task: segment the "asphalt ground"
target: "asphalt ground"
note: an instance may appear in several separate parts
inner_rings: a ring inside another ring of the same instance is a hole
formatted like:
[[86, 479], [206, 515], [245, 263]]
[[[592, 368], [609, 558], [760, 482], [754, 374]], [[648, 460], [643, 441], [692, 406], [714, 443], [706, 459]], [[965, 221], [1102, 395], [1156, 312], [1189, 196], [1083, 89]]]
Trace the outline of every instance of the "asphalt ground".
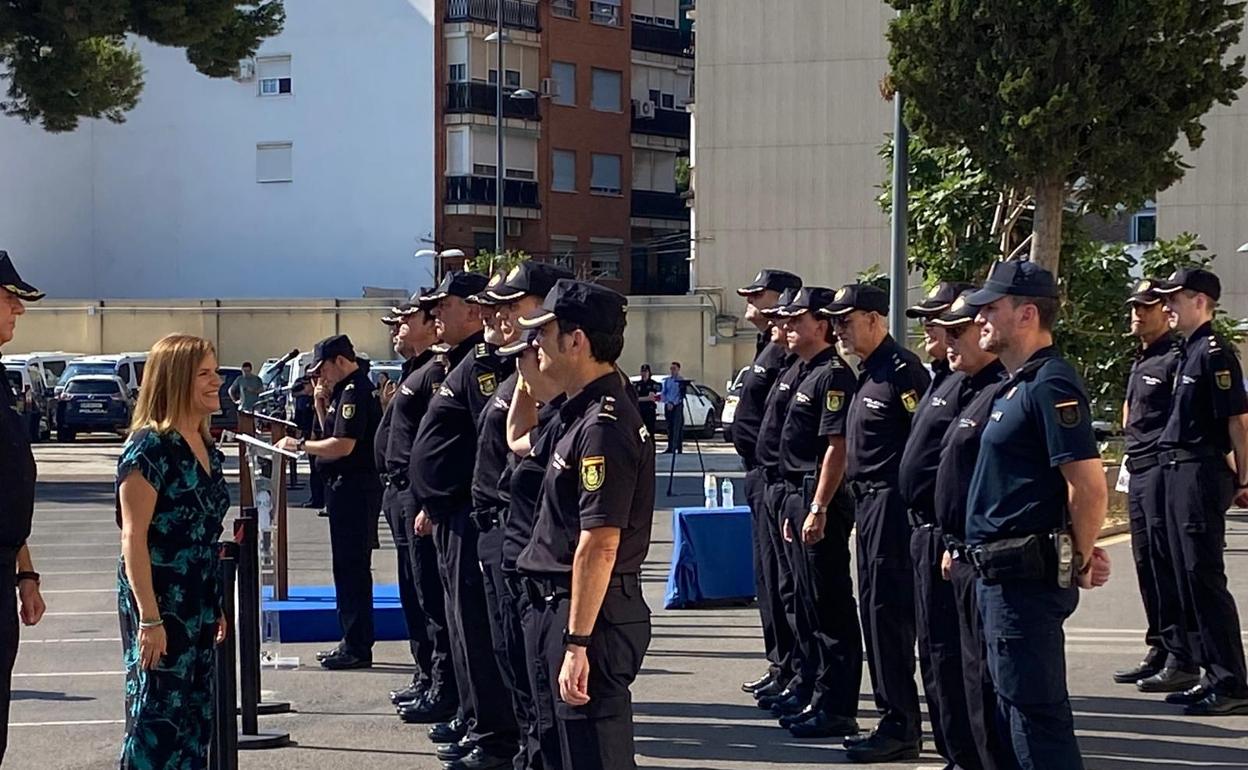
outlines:
[[[119, 446], [112, 442], [40, 446], [41, 477], [32, 543], [49, 610], [40, 626], [25, 630], [15, 671], [7, 767], [58, 770], [114, 767], [123, 727], [123, 680], [114, 583], [119, 536], [113, 520], [112, 486], [106, 476]], [[680, 457], [672, 497], [665, 495], [667, 459], [661, 461], [653, 545], [644, 570], [645, 594], [654, 612], [654, 636], [642, 673], [634, 688], [639, 767], [692, 769], [813, 768], [846, 762], [835, 741], [795, 741], [760, 712], [738, 686], [763, 670], [757, 611], [747, 606], [672, 612], [661, 609], [671, 545], [671, 507], [700, 503], [702, 491], [696, 456]], [[1089, 770], [1199, 767], [1248, 768], [1248, 717], [1191, 720], [1157, 698], [1111, 682], [1111, 670], [1135, 661], [1141, 655], [1143, 619], [1126, 538], [1106, 540], [1115, 566], [1109, 586], [1084, 594], [1079, 609], [1067, 625], [1068, 676], [1080, 739]], [[293, 704], [295, 713], [261, 718], [261, 729], [288, 732], [294, 744], [283, 749], [242, 753], [239, 766], [246, 769], [379, 768], [430, 770], [441, 767], [422, 728], [398, 723], [385, 693], [408, 680], [410, 659], [404, 642], [378, 643], [372, 670], [330, 673], [314, 665], [314, 652], [327, 645], [285, 645], [281, 653], [301, 658], [299, 670], [264, 672], [264, 691]], [[330, 583], [327, 525], [309, 509], [291, 509], [291, 583]], [[1248, 601], [1248, 515], [1236, 511], [1228, 525], [1227, 565], [1232, 589], [1241, 605]], [[394, 555], [383, 526], [383, 545], [374, 558], [375, 580], [393, 583]], [[929, 739], [922, 761], [878, 766], [887, 769], [941, 767]], [[711, 470], [728, 470], [728, 453], [723, 445], [708, 447]], [[859, 723], [868, 729], [874, 721], [865, 673]]]

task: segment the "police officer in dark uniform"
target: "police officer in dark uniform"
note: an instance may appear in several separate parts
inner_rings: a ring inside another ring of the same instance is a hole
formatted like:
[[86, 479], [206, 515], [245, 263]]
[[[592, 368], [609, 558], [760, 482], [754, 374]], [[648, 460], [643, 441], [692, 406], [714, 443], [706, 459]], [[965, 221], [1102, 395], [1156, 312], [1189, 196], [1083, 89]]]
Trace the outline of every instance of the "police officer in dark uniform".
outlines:
[[316, 343], [309, 372], [317, 375], [333, 392], [323, 423], [325, 439], [315, 440], [285, 438], [281, 444], [288, 449], [301, 450], [316, 458], [325, 481], [330, 530], [331, 556], [338, 612], [343, 638], [336, 652], [321, 659], [322, 667], [333, 670], [371, 668], [374, 640], [371, 556], [377, 511], [381, 508], [382, 488], [374, 461], [373, 443], [382, 417], [381, 405], [368, 373], [368, 361], [359, 361], [349, 337], [337, 334]]
[[778, 592], [778, 554], [771, 552], [770, 525], [764, 500], [767, 482], [755, 459], [758, 435], [767, 396], [790, 355], [785, 341], [773, 342], [771, 337], [779, 331], [761, 311], [776, 307], [782, 291], [801, 288], [801, 278], [783, 270], [766, 269], [759, 272], [752, 282], [736, 292], [746, 300], [745, 320], [759, 329], [756, 345], [756, 355], [743, 380], [732, 428], [732, 442], [746, 469], [745, 494], [753, 522], [753, 555], [757, 602], [761, 618], [768, 669], [760, 678], [742, 684], [743, 691], [752, 693], [766, 688], [775, 683], [786, 684], [791, 675], [786, 669], [794, 642]]
[[997, 356], [982, 349], [979, 344], [981, 326], [975, 321], [979, 309], [966, 301], [972, 291], [965, 291], [946, 310], [931, 321], [944, 329], [950, 370], [961, 376], [958, 389], [949, 395], [957, 415], [939, 441], [939, 464], [936, 472], [934, 495], [936, 530], [943, 538], [944, 550], [940, 566], [942, 579], [948, 581], [953, 594], [953, 613], [957, 622], [956, 639], [944, 638], [942, 644], [953, 644], [962, 651], [958, 664], [964, 703], [945, 703], [945, 708], [964, 712], [972, 734], [975, 756], [960, 755], [956, 766], [969, 770], [1007, 770], [1015, 766], [1014, 755], [996, 721], [997, 697], [987, 666], [987, 646], [976, 600], [977, 576], [965, 553], [966, 502], [971, 478], [977, 461], [983, 425], [988, 421], [997, 387], [1004, 377], [1004, 368]]
[[848, 466], [847, 478], [856, 503], [858, 584], [863, 634], [880, 723], [868, 737], [851, 745], [846, 756], [854, 762], [884, 762], [918, 758], [921, 737], [918, 695], [914, 680], [915, 617], [914, 582], [910, 556], [910, 527], [899, 485], [900, 463], [914, 414], [931, 379], [918, 359], [887, 333], [888, 298], [886, 292], [869, 284], [850, 284], [837, 291], [834, 303], [818, 312], [833, 319], [835, 331], [842, 344], [862, 360], [855, 397], [851, 401], [847, 421]]
[[858, 731], [857, 717], [863, 650], [853, 590], [848, 542], [854, 519], [854, 502], [842, 485], [846, 463], [845, 420], [857, 381], [854, 372], [837, 353], [830, 321], [815, 312], [833, 303], [834, 291], [821, 287], [803, 287], [779, 313], [790, 350], [799, 357], [798, 373], [792, 384], [793, 395], [784, 418], [780, 446], [780, 470], [785, 485], [780, 524], [786, 559], [796, 583], [797, 606], [795, 631], [803, 665], [802, 676], [810, 692], [809, 703], [797, 714], [779, 720], [797, 738], [854, 736]]
[[650, 433], [654, 435], [657, 424], [657, 404], [659, 395], [661, 391], [661, 384], [652, 377], [652, 371], [649, 364], [641, 364], [639, 381], [634, 385], [638, 396], [638, 407], [644, 423]]
[[[1172, 407], [1160, 440], [1171, 559], [1174, 563], [1190, 648], [1207, 675], [1192, 689], [1167, 696], [1167, 701], [1186, 705], [1185, 713], [1201, 717], [1248, 713], [1248, 685], [1237, 605], [1227, 587], [1224, 558], [1225, 518], [1229, 505], [1248, 506], [1248, 399], [1245, 395], [1241, 365], [1231, 347], [1213, 331], [1212, 322], [1221, 291], [1219, 277], [1207, 270], [1185, 267], [1157, 287], [1177, 331], [1184, 335]], [[1226, 454], [1233, 453], [1235, 472], [1227, 465]]]
[[1011, 378], [998, 387], [970, 484], [966, 524], [966, 544], [979, 576], [977, 592], [988, 648], [989, 667], [998, 693], [998, 720], [1008, 727], [1017, 765], [1024, 770], [1079, 770], [1082, 766], [1065, 679], [1064, 622], [1077, 606], [1079, 586], [1090, 588], [1099, 581], [1092, 569], [1105, 555], [1093, 548], [1108, 507], [1105, 477], [1093, 432], [1087, 395], [1075, 369], [1058, 355], [1052, 341], [1052, 328], [1058, 312], [1058, 287], [1051, 273], [1030, 262], [1005, 261], [995, 264], [983, 289], [969, 296], [984, 324], [980, 346], [999, 355]]
[[649, 548], [654, 506], [654, 446], [615, 363], [623, 348], [627, 299], [606, 287], [561, 279], [547, 297], [540, 313], [521, 321], [526, 328], [539, 328], [539, 365], [569, 396], [560, 411], [565, 426], [544, 479], [538, 517], [531, 541], [521, 553], [516, 565], [528, 578], [539, 616], [542, 659], [532, 665], [546, 665], [561, 700], [556, 706], [565, 768], [636, 768], [630, 686], [640, 669], [650, 638], [650, 612], [641, 593], [640, 570]]
[[421, 459], [409, 465], [410, 482], [423, 509], [417, 525], [418, 534], [428, 528], [425, 519], [431, 521], [447, 599], [447, 611], [460, 700], [467, 699], [475, 719], [463, 740], [438, 750], [452, 770], [483, 770], [508, 766], [516, 753], [518, 730], [510, 699], [502, 696], [503, 681], [490, 642], [490, 621], [478, 549], [478, 530], [472, 519], [473, 505], [472, 490], [480, 416], [498, 391], [498, 385], [510, 375], [515, 363], [495, 356], [496, 346], [484, 341], [481, 304], [467, 301], [484, 290], [488, 279], [478, 274], [454, 271], [446, 275], [430, 297], [441, 340], [453, 346], [452, 358], [460, 358], [431, 401], [417, 433], [411, 455]]
[[[1181, 607], [1167, 540], [1165, 493], [1158, 445], [1171, 408], [1179, 355], [1178, 341], [1169, 327], [1169, 318], [1162, 305], [1162, 296], [1154, 291], [1155, 281], [1142, 280], [1128, 301], [1131, 311], [1131, 334], [1141, 341], [1128, 381], [1123, 417], [1128, 483], [1128, 510], [1133, 556], [1147, 623], [1145, 642], [1149, 649], [1140, 664], [1114, 673], [1115, 682], [1136, 684], [1143, 692], [1181, 692], [1197, 684], [1200, 676], [1184, 634], [1171, 633], [1169, 645], [1162, 635], [1165, 628], [1177, 629], [1182, 627]], [[1163, 605], [1174, 617], [1161, 618]]]
[[913, 417], [911, 432], [900, 462], [899, 484], [912, 529], [910, 551], [914, 571], [916, 627], [921, 673], [936, 750], [945, 760], [965, 770], [978, 768], [978, 751], [966, 710], [959, 631], [953, 588], [941, 573], [945, 546], [935, 513], [936, 475], [941, 456], [941, 438], [959, 413], [958, 395], [964, 390], [966, 375], [950, 370], [945, 327], [935, 322], [971, 285], [957, 282], [943, 282], [936, 285], [922, 301], [906, 310], [906, 316], [923, 320], [926, 353], [930, 356], [933, 378]]
[[[0, 700], [0, 763], [2, 763], [7, 744], [12, 673], [19, 646], [19, 597], [21, 622], [27, 625], [36, 625], [44, 615], [45, 606], [40, 591], [40, 576], [34, 569], [27, 541], [31, 531], [35, 496], [36, 466], [25, 423], [15, 408], [15, 394], [10, 390], [4, 366], [0, 363]], [[0, 251], [0, 347], [13, 340], [17, 317], [25, 312], [24, 303], [42, 300], [44, 294], [22, 280], [6, 251]]]
[[[314, 384], [311, 377], [298, 378], [291, 386], [291, 394], [293, 401], [293, 420], [302, 436], [313, 437], [319, 426], [315, 405], [314, 392]], [[315, 459], [309, 456], [309, 498], [299, 507], [319, 509], [324, 508], [324, 483]]]

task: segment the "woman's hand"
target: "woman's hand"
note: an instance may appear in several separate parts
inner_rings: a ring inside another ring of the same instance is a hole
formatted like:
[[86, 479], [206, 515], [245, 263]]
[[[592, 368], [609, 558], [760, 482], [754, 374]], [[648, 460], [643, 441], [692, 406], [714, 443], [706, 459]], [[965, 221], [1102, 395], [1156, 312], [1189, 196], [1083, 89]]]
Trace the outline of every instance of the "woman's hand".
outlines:
[[228, 621], [224, 615], [220, 615], [217, 620], [217, 626], [216, 633], [214, 637], [214, 644], [219, 645], [225, 642], [228, 627], [227, 625]]
[[164, 625], [151, 628], [139, 628], [139, 638], [140, 666], [144, 669], [153, 669], [159, 664], [167, 649], [167, 637]]
[[23, 623], [27, 626], [34, 626], [40, 621], [46, 611], [46, 606], [41, 594], [39, 584], [33, 580], [24, 580], [19, 583], [20, 616]]

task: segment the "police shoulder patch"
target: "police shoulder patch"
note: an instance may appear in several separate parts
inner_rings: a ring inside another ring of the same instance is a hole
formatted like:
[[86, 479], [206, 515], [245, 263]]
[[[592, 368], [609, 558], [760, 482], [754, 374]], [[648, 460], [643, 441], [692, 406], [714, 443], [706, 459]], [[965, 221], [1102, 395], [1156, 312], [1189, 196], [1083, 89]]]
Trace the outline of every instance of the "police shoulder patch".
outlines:
[[487, 396], [494, 394], [497, 389], [497, 383], [495, 374], [491, 372], [479, 375], [477, 378], [481, 394]]
[[1215, 383], [1220, 390], [1231, 390], [1231, 374], [1229, 370], [1220, 370], [1215, 373]]
[[583, 488], [589, 492], [599, 491], [605, 482], [605, 456], [591, 456], [582, 458], [581, 463], [581, 479]]
[[487, 357], [490, 355], [489, 346], [485, 343], [478, 343], [475, 348], [475, 357], [479, 359]]
[[906, 391], [901, 394], [901, 401], [906, 411], [912, 413], [916, 411], [919, 403], [919, 397], [916, 391], [912, 389]]
[[828, 412], [839, 412], [845, 404], [844, 392], [840, 390], [830, 390], [826, 392], [825, 405]]
[[1081, 420], [1079, 400], [1067, 400], [1055, 403], [1055, 407], [1059, 423], [1063, 427], [1068, 428], [1072, 428], [1080, 424]]
[[343, 404], [341, 413], [343, 418], [349, 420], [355, 416], [356, 412], [356, 408], [355, 404]]

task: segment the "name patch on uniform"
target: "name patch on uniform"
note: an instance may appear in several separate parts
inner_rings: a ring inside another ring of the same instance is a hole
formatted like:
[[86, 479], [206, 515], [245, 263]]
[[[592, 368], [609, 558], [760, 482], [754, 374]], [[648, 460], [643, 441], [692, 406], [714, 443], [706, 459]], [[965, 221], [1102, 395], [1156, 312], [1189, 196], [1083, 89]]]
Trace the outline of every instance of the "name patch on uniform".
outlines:
[[754, 373], [759, 374], [765, 374], [766, 372], [765, 367], [757, 365], [752, 366]]
[[799, 392], [795, 397], [795, 401], [800, 404], [805, 404], [810, 403], [811, 399], [807, 394]]
[[902, 393], [901, 398], [902, 403], [907, 412], [912, 413], [916, 411], [919, 402], [919, 398], [915, 390], [909, 390]]
[[583, 457], [581, 463], [581, 479], [583, 488], [589, 492], [599, 491], [605, 481], [605, 457], [601, 456]]
[[1018, 390], [1018, 386], [1012, 386], [1006, 394], [1006, 400], [1012, 399]]
[[1231, 375], [1229, 370], [1220, 370], [1215, 373], [1215, 381], [1218, 388], [1222, 390], [1230, 390], [1231, 386]]
[[1144, 383], [1148, 385], [1153, 386], [1163, 384], [1163, 380], [1159, 378], [1153, 377], [1149, 375], [1142, 375], [1141, 378]]
[[1075, 427], [1080, 423], [1081, 419], [1078, 400], [1069, 400], [1055, 403], [1055, 407], [1060, 425], [1067, 428]]
[[1000, 421], [1003, 415], [1003, 411], [998, 410], [991, 413], [991, 419], [994, 421]]
[[400, 391], [403, 395], [408, 396], [413, 396], [414, 392], [409, 388], [405, 385], [400, 387]]
[[440, 396], [453, 398], [454, 394], [453, 390], [447, 386], [443, 384], [439, 384], [437, 387], [437, 394]]
[[839, 390], [829, 390], [826, 394], [826, 398], [825, 403], [827, 411], [832, 412], [836, 412], [840, 411], [844, 403], [844, 392]]
[[352, 419], [355, 415], [356, 409], [354, 404], [346, 404], [342, 406], [342, 417], [347, 420]]
[[935, 408], [943, 407], [947, 405], [947, 400], [934, 395], [930, 398], [930, 405]]
[[477, 377], [481, 394], [485, 396], [491, 396], [497, 389], [497, 383], [495, 374], [491, 373], [485, 373]]

